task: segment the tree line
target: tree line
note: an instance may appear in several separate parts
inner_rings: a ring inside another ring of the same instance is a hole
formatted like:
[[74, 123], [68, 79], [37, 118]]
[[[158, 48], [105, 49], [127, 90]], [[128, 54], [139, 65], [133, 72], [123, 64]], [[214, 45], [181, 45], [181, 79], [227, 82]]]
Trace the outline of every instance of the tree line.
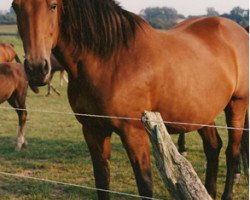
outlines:
[[[165, 7], [150, 7], [140, 11], [140, 15], [151, 24], [154, 28], [161, 29], [166, 29], [171, 27], [175, 25], [179, 22], [184, 20], [185, 19], [196, 17], [200, 17], [198, 16], [193, 16], [191, 15], [187, 17], [184, 17], [184, 15], [178, 13], [178, 12], [175, 8]], [[228, 13], [220, 14], [212, 7], [210, 7], [206, 9], [206, 14], [201, 16], [219, 16], [223, 17], [228, 18], [236, 22], [242, 26], [245, 27], [249, 25], [249, 9], [243, 9], [239, 7], [235, 7]]]
[[0, 24], [3, 25], [7, 25], [16, 24], [16, 17], [15, 13], [11, 7], [10, 10], [8, 12], [2, 11], [0, 13]]
[[[151, 24], [154, 28], [161, 29], [166, 29], [171, 27], [183, 20], [189, 18], [196, 17], [198, 16], [191, 16], [186, 17], [183, 15], [178, 13], [178, 12], [175, 8], [165, 7], [150, 7], [140, 11], [140, 16], [141, 16]], [[228, 13], [220, 14], [212, 7], [206, 9], [206, 14], [202, 16], [220, 16], [225, 17], [231, 19], [235, 21], [244, 27], [245, 27], [249, 25], [249, 9], [243, 9], [239, 7], [235, 7]], [[0, 13], [0, 24], [16, 24], [16, 17], [14, 12], [12, 8], [7, 12], [3, 13]]]

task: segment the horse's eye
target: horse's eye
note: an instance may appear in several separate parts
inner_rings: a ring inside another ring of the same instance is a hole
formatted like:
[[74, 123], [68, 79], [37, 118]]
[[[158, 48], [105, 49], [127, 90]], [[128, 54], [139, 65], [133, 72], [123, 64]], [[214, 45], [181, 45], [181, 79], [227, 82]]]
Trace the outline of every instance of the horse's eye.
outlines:
[[51, 11], [55, 11], [57, 7], [57, 5], [58, 4], [54, 3], [50, 5], [50, 9]]

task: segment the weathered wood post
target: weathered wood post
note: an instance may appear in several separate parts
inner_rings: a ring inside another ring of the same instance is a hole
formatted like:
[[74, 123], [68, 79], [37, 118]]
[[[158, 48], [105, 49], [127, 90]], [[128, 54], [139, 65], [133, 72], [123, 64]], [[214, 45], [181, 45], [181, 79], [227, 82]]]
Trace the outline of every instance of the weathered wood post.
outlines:
[[153, 147], [154, 156], [155, 158], [157, 167], [165, 184], [169, 192], [173, 199], [178, 200], [212, 200], [193, 168], [191, 164], [181, 155], [180, 155], [171, 138], [165, 126], [161, 117], [160, 113], [156, 113], [150, 112], [145, 111], [142, 115], [142, 121], [148, 134]]

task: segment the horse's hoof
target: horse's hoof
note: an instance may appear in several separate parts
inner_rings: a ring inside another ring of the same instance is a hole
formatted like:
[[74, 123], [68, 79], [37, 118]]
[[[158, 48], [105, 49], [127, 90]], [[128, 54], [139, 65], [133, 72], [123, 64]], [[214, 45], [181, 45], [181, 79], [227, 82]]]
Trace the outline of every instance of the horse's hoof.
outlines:
[[21, 144], [17, 144], [15, 148], [15, 151], [21, 151], [22, 147], [22, 145]]
[[22, 143], [22, 147], [26, 148], [28, 144], [27, 140], [25, 138], [23, 145]]
[[236, 173], [234, 176], [234, 181], [237, 185], [240, 181], [241, 175], [240, 173]]
[[28, 143], [26, 139], [22, 139], [24, 140], [20, 140], [16, 143], [16, 147], [15, 150], [18, 151], [19, 151], [23, 148], [27, 147]]
[[180, 153], [183, 157], [187, 157], [187, 152], [185, 151]]

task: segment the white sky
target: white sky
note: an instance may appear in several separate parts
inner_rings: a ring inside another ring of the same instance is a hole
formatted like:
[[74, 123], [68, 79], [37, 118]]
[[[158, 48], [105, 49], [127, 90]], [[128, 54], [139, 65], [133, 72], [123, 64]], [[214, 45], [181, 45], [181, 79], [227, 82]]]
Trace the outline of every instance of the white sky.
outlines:
[[[194, 15], [205, 14], [206, 12], [206, 8], [210, 7], [214, 7], [216, 11], [217, 11], [221, 14], [225, 13], [226, 12], [228, 13], [233, 7], [238, 6], [239, 6], [244, 9], [248, 9], [249, 7], [249, 0], [117, 0], [117, 2], [120, 2], [121, 6], [126, 9], [133, 12], [138, 13], [141, 11], [139, 10], [149, 7], [157, 7], [155, 6], [164, 7], [162, 6], [172, 7], [176, 9], [180, 14], [184, 14], [185, 16], [190, 15]], [[12, 0], [0, 0], [0, 10], [6, 10], [10, 8]]]

